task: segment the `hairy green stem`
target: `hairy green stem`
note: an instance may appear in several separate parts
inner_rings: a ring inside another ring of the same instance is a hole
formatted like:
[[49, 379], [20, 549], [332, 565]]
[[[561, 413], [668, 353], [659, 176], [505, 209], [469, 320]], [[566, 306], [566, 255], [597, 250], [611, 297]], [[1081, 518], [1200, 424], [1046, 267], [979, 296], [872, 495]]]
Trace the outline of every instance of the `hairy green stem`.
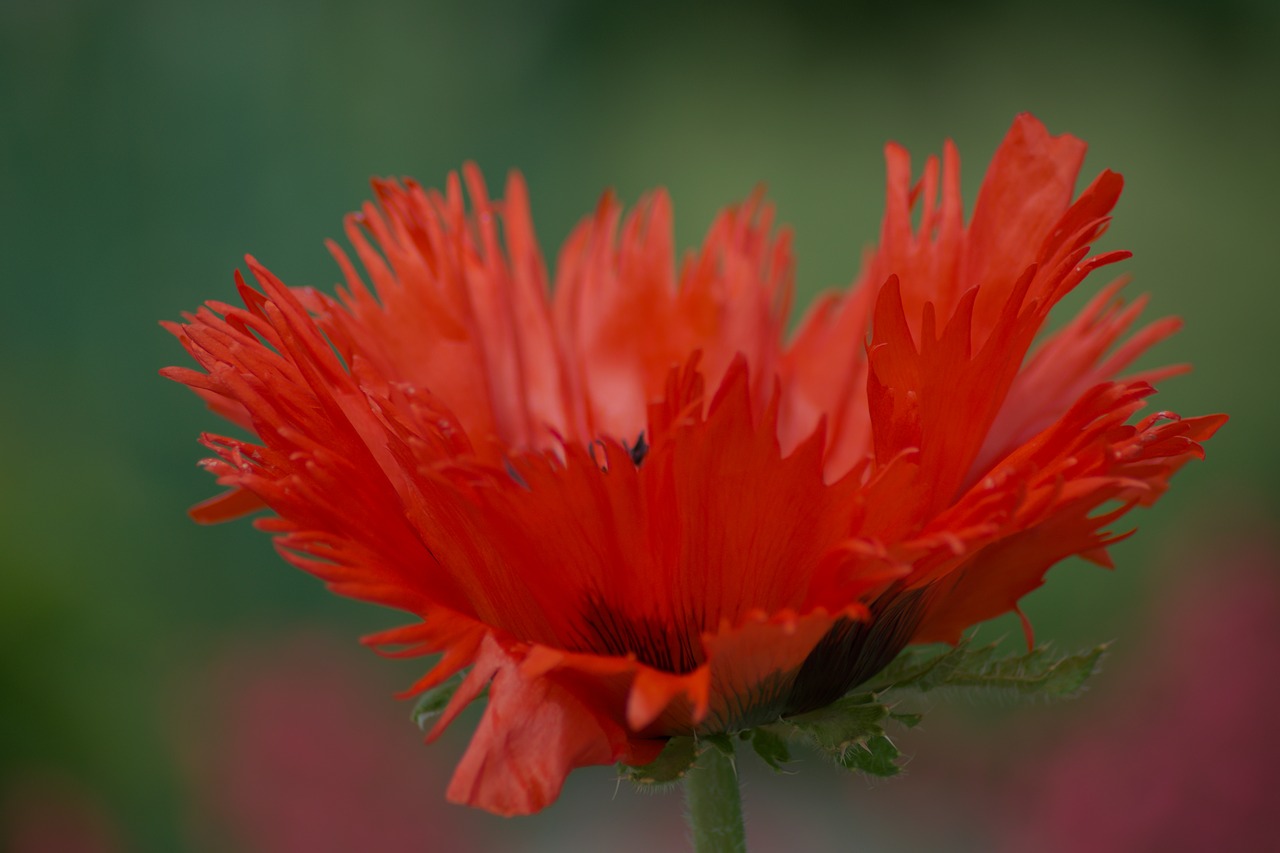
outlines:
[[696, 853], [746, 853], [745, 834], [738, 778], [732, 757], [713, 745], [706, 745], [687, 775], [684, 782], [687, 816]]

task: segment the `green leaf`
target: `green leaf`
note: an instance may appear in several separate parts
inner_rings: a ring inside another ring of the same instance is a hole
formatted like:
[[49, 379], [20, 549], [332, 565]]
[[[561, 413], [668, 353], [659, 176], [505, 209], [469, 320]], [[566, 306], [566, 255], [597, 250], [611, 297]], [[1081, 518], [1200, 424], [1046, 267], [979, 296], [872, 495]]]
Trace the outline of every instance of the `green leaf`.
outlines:
[[874, 680], [878, 690], [911, 690], [927, 691], [944, 687], [984, 688], [1052, 698], [1067, 698], [1077, 693], [1096, 670], [1107, 649], [1106, 644], [1078, 654], [1060, 655], [1044, 645], [1025, 653], [997, 658], [995, 644], [974, 648], [969, 640], [963, 640], [953, 648], [938, 651], [934, 649], [910, 649], [903, 653]]
[[749, 739], [757, 755], [776, 771], [783, 771], [782, 765], [791, 760], [790, 750], [786, 738], [780, 733], [769, 727], [759, 727], [743, 733], [743, 737]]
[[863, 743], [852, 744], [835, 758], [843, 767], [879, 777], [891, 777], [901, 772], [901, 767], [896, 763], [902, 755], [889, 738], [881, 734], [869, 738]]
[[649, 764], [641, 766], [620, 765], [623, 776], [638, 785], [663, 785], [676, 782], [686, 774], [695, 761], [700, 750], [698, 742], [694, 738], [686, 736], [678, 736], [670, 738], [656, 759]]
[[842, 698], [821, 709], [790, 717], [784, 718], [783, 722], [809, 737], [821, 749], [834, 753], [842, 751], [846, 746], [883, 733], [882, 723], [889, 715], [889, 708], [876, 700], [874, 694], [853, 694]]
[[988, 663], [976, 672], [962, 671], [953, 675], [952, 683], [962, 686], [1009, 689], [1025, 694], [1032, 694], [1056, 698], [1066, 698], [1077, 694], [1097, 668], [1107, 649], [1104, 644], [1086, 652], [1056, 657], [1046, 648], [1039, 648], [1024, 656], [1008, 658]]
[[444, 711], [465, 677], [464, 673], [460, 672], [455, 674], [437, 686], [426, 691], [421, 695], [411, 711], [411, 718], [421, 730], [426, 731]]
[[816, 747], [830, 756], [843, 767], [870, 775], [884, 777], [896, 775], [901, 769], [898, 764], [901, 754], [884, 732], [885, 720], [894, 719], [910, 727], [920, 722], [920, 715], [895, 713], [872, 692], [846, 696], [823, 709], [783, 719], [783, 723], [793, 730], [806, 736]]
[[907, 728], [913, 728], [920, 724], [923, 719], [923, 715], [919, 713], [904, 713], [890, 712], [889, 717]]
[[797, 734], [803, 734], [821, 751], [835, 759], [839, 766], [873, 776], [896, 776], [902, 770], [897, 764], [902, 755], [884, 733], [884, 721], [895, 719], [914, 726], [920, 717], [909, 713], [894, 713], [873, 693], [859, 693], [846, 696], [819, 710], [785, 718], [781, 721]]
[[[1073, 655], [1058, 655], [1047, 647], [1038, 647], [1026, 653], [998, 657], [996, 644], [975, 647], [966, 639], [952, 648], [912, 648], [899, 655], [872, 683], [872, 691], [847, 695], [821, 709], [783, 718], [774, 723], [739, 733], [768, 765], [778, 771], [791, 759], [788, 737], [801, 735], [845, 768], [881, 778], [899, 774], [902, 755], [884, 731], [889, 719], [909, 729], [921, 723], [922, 714], [898, 711], [884, 701], [886, 691], [927, 691], [942, 688], [978, 688], [1057, 698], [1068, 697], [1079, 691], [1106, 653], [1106, 645]], [[659, 786], [681, 780], [704, 750], [714, 749], [727, 756], [733, 756], [733, 737], [725, 732], [694, 737], [671, 737], [655, 761], [642, 767], [622, 767], [623, 776], [642, 786]], [[438, 715], [461, 680], [457, 679], [423, 696], [415, 710], [415, 719], [421, 721]]]
[[873, 680], [877, 690], [911, 688], [926, 691], [945, 685], [957, 671], [979, 669], [996, 651], [995, 644], [976, 648], [972, 647], [970, 639], [965, 638], [955, 646], [940, 650], [936, 647], [921, 648], [917, 647], [907, 648]]

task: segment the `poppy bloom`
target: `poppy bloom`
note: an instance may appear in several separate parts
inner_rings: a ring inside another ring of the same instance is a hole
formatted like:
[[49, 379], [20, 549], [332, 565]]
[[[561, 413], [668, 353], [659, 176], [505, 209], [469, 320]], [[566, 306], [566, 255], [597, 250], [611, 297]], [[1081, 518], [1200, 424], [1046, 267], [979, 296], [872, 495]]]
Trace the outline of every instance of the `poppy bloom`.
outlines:
[[1020, 116], [995, 155], [968, 223], [963, 220], [957, 152], [949, 144], [913, 186], [907, 152], [888, 146], [888, 195], [881, 241], [852, 290], [822, 297], [788, 340], [793, 268], [788, 234], [772, 229], [772, 209], [756, 196], [718, 216], [702, 248], [675, 264], [669, 198], [658, 191], [625, 216], [612, 194], [568, 237], [549, 283], [518, 174], [495, 201], [472, 166], [438, 193], [412, 183], [374, 182], [377, 201], [345, 221], [360, 267], [331, 245], [347, 282], [335, 296], [285, 285], [250, 259], [257, 289], [237, 278], [242, 307], [215, 302], [170, 327], [202, 369], [166, 369], [255, 439], [205, 434], [206, 467], [228, 491], [192, 510], [203, 523], [270, 509], [258, 522], [288, 561], [325, 580], [335, 592], [406, 610], [418, 621], [366, 640], [391, 655], [442, 655], [410, 692], [424, 691], [467, 669], [435, 732], [487, 689], [487, 707], [449, 788], [449, 798], [504, 814], [535, 812], [552, 801], [575, 766], [651, 762], [670, 735], [741, 730], [826, 705], [880, 670], [907, 644], [957, 640], [966, 627], [1015, 608], [1054, 563], [1074, 554], [1107, 566], [1112, 525], [1134, 506], [1151, 504], [1224, 419], [1156, 413], [1131, 422], [1170, 367], [1120, 377], [1136, 357], [1178, 327], [1168, 318], [1131, 332], [1143, 303], [1122, 304], [1114, 282], [1060, 330], [1032, 346], [1052, 307], [1092, 272], [1128, 253], [1088, 254], [1121, 191], [1121, 177], [1107, 170], [1072, 200], [1085, 144]]

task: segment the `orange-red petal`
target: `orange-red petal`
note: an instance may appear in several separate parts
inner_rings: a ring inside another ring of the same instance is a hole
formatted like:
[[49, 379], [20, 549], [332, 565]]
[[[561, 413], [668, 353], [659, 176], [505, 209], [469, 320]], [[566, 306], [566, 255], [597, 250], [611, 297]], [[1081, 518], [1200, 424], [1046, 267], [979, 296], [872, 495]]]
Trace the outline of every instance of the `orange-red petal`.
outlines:
[[758, 194], [717, 218], [700, 252], [676, 266], [670, 199], [659, 191], [627, 216], [609, 194], [561, 250], [551, 290], [518, 174], [494, 200], [472, 165], [435, 193], [413, 183], [375, 182], [377, 200], [347, 220], [347, 236], [361, 267], [333, 246], [346, 282], [336, 297], [288, 287], [251, 259], [255, 287], [236, 277], [243, 308], [215, 302], [169, 325], [199, 367], [164, 370], [255, 438], [201, 437], [212, 455], [202, 464], [227, 491], [192, 510], [199, 521], [219, 521], [258, 509], [282, 556], [343, 594], [406, 610], [422, 621], [366, 639], [386, 655], [441, 655], [410, 693], [467, 672], [432, 736], [487, 690], [487, 709], [449, 789], [449, 798], [504, 814], [529, 814], [552, 801], [575, 766], [650, 761], [671, 735], [735, 730], [824, 704], [879, 670], [907, 641], [955, 640], [967, 626], [1013, 608], [1059, 559], [1075, 554], [1105, 565], [1112, 526], [1130, 508], [1152, 504], [1225, 419], [1139, 414], [1155, 382], [1182, 368], [1161, 368], [1118, 379], [1138, 355], [1176, 330], [1177, 320], [1159, 320], [1131, 335], [1144, 301], [1121, 306], [1116, 283], [1029, 355], [1052, 307], [1096, 269], [1126, 254], [1088, 255], [1123, 187], [1119, 175], [1106, 171], [1072, 201], [1084, 144], [1020, 115], [989, 168], [971, 222], [964, 223], [957, 152], [950, 143], [914, 185], [906, 151], [889, 146], [887, 208], [880, 241], [852, 293], [820, 299], [788, 345], [782, 340], [793, 287], [790, 242]]

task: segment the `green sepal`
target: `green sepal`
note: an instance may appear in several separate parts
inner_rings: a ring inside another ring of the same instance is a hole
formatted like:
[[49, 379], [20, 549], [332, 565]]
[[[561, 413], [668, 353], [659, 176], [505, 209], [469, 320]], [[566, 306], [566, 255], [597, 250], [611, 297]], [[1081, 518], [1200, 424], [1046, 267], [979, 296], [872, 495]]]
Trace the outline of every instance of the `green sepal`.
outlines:
[[790, 750], [785, 736], [772, 727], [764, 726], [740, 733], [743, 739], [750, 740], [751, 744], [758, 756], [774, 770], [780, 772], [784, 771], [783, 765], [791, 760]]
[[735, 752], [732, 736], [725, 732], [695, 736], [678, 736], [670, 738], [654, 761], [643, 766], [618, 765], [623, 777], [640, 786], [662, 786], [677, 782], [685, 776], [702, 752], [708, 749], [715, 749], [731, 759]]
[[725, 755], [731, 758], [734, 756], [735, 751], [731, 736], [726, 733], [715, 733], [699, 736], [700, 743], [704, 745], [699, 750], [699, 752], [709, 746], [716, 748]]
[[784, 718], [783, 722], [808, 737], [821, 749], [832, 752], [843, 750], [847, 746], [883, 732], [882, 722], [889, 716], [889, 707], [877, 701], [874, 694], [853, 694], [844, 697], [819, 710]]
[[638, 785], [645, 786], [661, 786], [677, 782], [684, 777], [694, 763], [701, 748], [698, 741], [688, 736], [677, 736], [669, 739], [655, 760], [648, 764], [640, 766], [618, 765], [623, 777]]
[[[974, 647], [968, 638], [950, 648], [908, 648], [858, 693], [847, 695], [820, 709], [779, 719], [774, 723], [737, 733], [738, 739], [747, 740], [765, 763], [779, 772], [792, 757], [787, 739], [798, 734], [843, 767], [873, 776], [888, 777], [901, 773], [901, 753], [884, 731], [887, 720], [911, 729], [922, 722], [922, 714], [895, 710], [896, 703], [886, 704], [885, 697], [911, 690], [925, 692], [941, 688], [978, 688], [1051, 698], [1067, 698], [1078, 692], [1098, 667], [1108, 648], [1105, 644], [1077, 654], [1057, 655], [1043, 645], [1023, 654], [997, 658], [997, 644]], [[621, 766], [622, 775], [640, 786], [663, 786], [683, 779], [703, 751], [713, 748], [727, 756], [734, 756], [733, 736], [725, 733], [671, 737], [653, 763], [639, 767]], [[438, 716], [458, 684], [444, 684], [423, 696], [415, 710], [415, 719]]]
[[880, 734], [868, 738], [863, 742], [850, 745], [842, 752], [835, 756], [838, 763], [845, 768], [880, 777], [890, 777], [902, 772], [897, 762], [901, 753], [887, 736]]
[[884, 732], [884, 721], [893, 718], [904, 719], [910, 724], [920, 721], [918, 715], [894, 714], [873, 692], [846, 696], [821, 709], [786, 718], [781, 721], [792, 730], [803, 735], [817, 748], [828, 755], [845, 768], [876, 776], [893, 776], [901, 771], [896, 761], [902, 756]]
[[903, 653], [874, 680], [878, 690], [909, 690], [927, 691], [945, 687], [980, 688], [1053, 698], [1069, 698], [1080, 691], [1088, 679], [1097, 669], [1108, 648], [1105, 644], [1077, 654], [1057, 655], [1047, 646], [1039, 646], [1024, 654], [996, 658], [996, 644], [974, 647], [967, 638], [954, 647], [940, 652], [934, 649], [910, 649]]
[[913, 728], [919, 725], [923, 719], [923, 714], [917, 713], [906, 713], [890, 712], [889, 717], [906, 728]]
[[454, 695], [465, 679], [465, 674], [460, 671], [438, 685], [424, 692], [418, 699], [411, 712], [411, 718], [420, 730], [426, 731], [444, 711]]

